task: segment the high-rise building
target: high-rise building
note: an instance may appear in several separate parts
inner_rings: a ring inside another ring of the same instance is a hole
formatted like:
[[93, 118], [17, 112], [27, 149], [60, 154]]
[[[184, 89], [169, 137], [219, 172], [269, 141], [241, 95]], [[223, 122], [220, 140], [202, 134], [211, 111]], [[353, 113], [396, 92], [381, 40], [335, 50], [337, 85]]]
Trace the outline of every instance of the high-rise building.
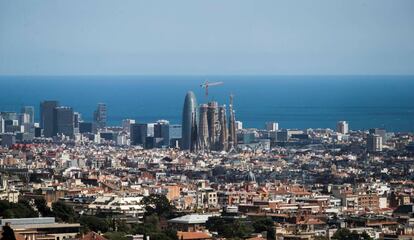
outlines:
[[4, 132], [8, 133], [12, 133], [20, 131], [21, 129], [19, 125], [19, 121], [17, 120], [4, 120]]
[[348, 134], [349, 130], [349, 124], [345, 121], [338, 121], [336, 128], [337, 128], [337, 132], [343, 134]]
[[82, 117], [81, 113], [78, 112], [74, 112], [74, 126], [75, 128], [79, 128], [79, 123], [82, 122]]
[[135, 122], [135, 120], [133, 119], [126, 119], [122, 120], [122, 127], [124, 131], [129, 132], [130, 132], [130, 128], [131, 124], [134, 124]]
[[239, 132], [239, 137], [241, 141], [245, 144], [249, 144], [255, 142], [256, 142], [257, 137], [257, 132], [254, 130], [248, 129], [246, 129]]
[[199, 125], [199, 129], [198, 136], [199, 140], [198, 141], [199, 145], [199, 149], [204, 151], [205, 150], [209, 150], [210, 148], [209, 142], [210, 144], [208, 121], [208, 114], [209, 106], [206, 104], [201, 104], [199, 110], [200, 114]]
[[383, 141], [385, 141], [386, 137], [386, 130], [381, 128], [372, 128], [374, 129], [369, 129], [369, 133], [372, 134], [378, 135], [381, 136]]
[[235, 125], [236, 131], [238, 130], [242, 130], [243, 128], [243, 123], [240, 121], [235, 121]]
[[230, 115], [227, 120], [227, 110], [225, 105], [221, 106], [215, 101], [212, 101], [207, 104], [202, 104], [195, 108], [196, 103], [194, 94], [190, 91], [186, 96], [183, 112], [182, 141], [182, 149], [209, 151], [211, 150], [216, 151], [226, 151], [233, 148], [237, 143], [237, 139], [235, 125], [235, 114], [232, 105], [233, 99], [231, 95]]
[[2, 116], [0, 114], [0, 134], [5, 132], [5, 122]]
[[130, 144], [128, 142], [127, 134], [124, 132], [119, 132], [117, 135], [116, 140], [116, 144], [119, 145], [126, 145]]
[[237, 145], [237, 138], [236, 127], [235, 112], [233, 109], [233, 95], [230, 95], [229, 115], [229, 148], [230, 150], [235, 148]]
[[170, 147], [179, 147], [179, 143], [181, 142], [182, 136], [182, 125], [178, 124], [171, 124], [170, 123], [169, 128]]
[[276, 122], [266, 122], [265, 126], [267, 131], [277, 131], [278, 129], [278, 123]]
[[158, 148], [166, 147], [163, 144], [163, 138], [157, 138], [153, 136], [147, 136], [145, 144], [145, 148], [147, 149]]
[[38, 127], [34, 127], [34, 137], [38, 138], [42, 136], [42, 128]]
[[219, 117], [218, 115], [220, 129], [219, 144], [218, 150], [225, 151], [229, 150], [228, 149], [228, 134], [227, 125], [226, 106], [224, 105], [219, 107]]
[[368, 152], [378, 152], [382, 151], [382, 138], [380, 135], [374, 134], [369, 134], [367, 137], [367, 148]]
[[141, 124], [135, 123], [130, 125], [130, 131], [131, 145], [142, 145], [144, 148], [146, 144], [147, 132], [147, 124]]
[[103, 128], [106, 126], [107, 120], [107, 107], [105, 103], [98, 103], [97, 109], [95, 110], [94, 115], [94, 122], [98, 128]]
[[15, 144], [16, 142], [16, 134], [12, 133], [4, 133], [2, 136], [1, 146], [5, 147], [9, 147]]
[[56, 107], [54, 110], [54, 114], [55, 118], [54, 123], [55, 121], [55, 130], [56, 134], [63, 134], [63, 135], [72, 137], [74, 134], [74, 113], [72, 108], [71, 107], [67, 107], [61, 106], [63, 107]]
[[59, 105], [58, 101], [42, 101], [40, 105], [40, 127], [43, 128], [43, 133], [44, 137], [51, 137], [55, 135], [55, 115], [54, 117], [55, 112], [55, 108], [59, 106]]
[[154, 127], [156, 123], [149, 123], [145, 124], [147, 125], [147, 137], [154, 137]]
[[16, 112], [1, 112], [1, 115], [4, 120], [18, 120], [18, 116]]
[[28, 114], [29, 116], [29, 122], [30, 124], [34, 124], [34, 117], [35, 111], [33, 106], [24, 106], [23, 108], [22, 106], [21, 113], [24, 114]]
[[30, 125], [31, 124], [30, 115], [27, 113], [21, 113], [19, 116], [19, 121], [20, 125], [24, 125], [26, 124]]
[[154, 126], [154, 138], [161, 138], [163, 139], [161, 145], [167, 147], [170, 145], [170, 125], [168, 121], [166, 120], [159, 120]]
[[27, 133], [32, 132], [33, 134], [33, 129], [34, 125], [35, 124], [31, 123], [31, 118], [29, 114], [30, 113], [20, 113], [19, 118], [19, 123], [21, 130], [21, 132], [23, 132]]
[[182, 133], [181, 150], [192, 150], [197, 149], [197, 126], [198, 120], [197, 101], [195, 95], [191, 90], [186, 95], [184, 102], [182, 117]]
[[100, 138], [101, 140], [108, 141], [116, 141], [116, 136], [118, 135], [114, 132], [110, 130], [104, 130], [103, 132], [99, 132]]
[[191, 152], [195, 152], [199, 150], [199, 145], [198, 136], [199, 132], [198, 127], [198, 121], [197, 123], [198, 117], [197, 118], [198, 114], [197, 116], [198, 111], [195, 111], [197, 112], [193, 114], [192, 120], [191, 137], [191, 143], [190, 150]]
[[78, 133], [80, 132], [79, 127], [80, 122], [82, 122], [82, 117], [80, 113], [78, 112], [74, 112], [74, 133]]
[[209, 145], [212, 151], [213, 150], [217, 150], [218, 146], [219, 138], [219, 134], [220, 134], [219, 130], [218, 111], [218, 103], [214, 101], [208, 103], [207, 117], [208, 127]]
[[79, 125], [79, 133], [95, 133], [93, 125], [95, 125], [91, 122], [80, 122]]

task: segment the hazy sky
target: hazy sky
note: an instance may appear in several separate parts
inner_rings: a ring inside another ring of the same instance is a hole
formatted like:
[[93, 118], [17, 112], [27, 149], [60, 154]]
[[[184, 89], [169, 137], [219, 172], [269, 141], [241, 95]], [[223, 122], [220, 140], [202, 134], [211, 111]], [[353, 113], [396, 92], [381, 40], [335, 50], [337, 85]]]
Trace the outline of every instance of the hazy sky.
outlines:
[[0, 74], [74, 75], [91, 74], [316, 74], [414, 74], [414, 0], [288, 0], [284, 1], [272, 0], [144, 0], [0, 0]]

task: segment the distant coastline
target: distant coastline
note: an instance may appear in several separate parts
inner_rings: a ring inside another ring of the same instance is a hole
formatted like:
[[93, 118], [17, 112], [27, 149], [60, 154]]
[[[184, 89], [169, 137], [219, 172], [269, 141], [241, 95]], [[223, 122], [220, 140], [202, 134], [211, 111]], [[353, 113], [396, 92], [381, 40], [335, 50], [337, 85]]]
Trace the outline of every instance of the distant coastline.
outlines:
[[18, 111], [22, 105], [34, 105], [38, 119], [39, 102], [46, 99], [55, 99], [60, 101], [62, 105], [68, 105], [80, 112], [85, 120], [91, 120], [93, 110], [98, 102], [105, 102], [108, 106], [108, 120], [110, 125], [118, 125], [124, 118], [133, 118], [140, 122], [153, 122], [159, 119], [166, 119], [174, 123], [180, 123], [182, 108], [185, 94], [189, 89], [194, 91], [199, 103], [207, 101], [199, 84], [206, 79], [224, 81], [223, 85], [211, 90], [211, 98], [227, 104], [230, 92], [235, 95], [236, 119], [242, 121], [245, 127], [263, 128], [265, 121], [278, 121], [281, 128], [334, 128], [337, 121], [348, 120], [351, 129], [366, 129], [374, 127], [381, 127], [391, 131], [414, 131], [414, 81], [414, 76], [406, 75], [351, 75], [347, 76], [327, 75], [312, 76], [290, 75], [257, 75], [230, 76], [226, 75], [208, 76], [186, 75], [156, 75], [124, 76], [0, 76], [2, 92], [0, 96], [0, 111]]

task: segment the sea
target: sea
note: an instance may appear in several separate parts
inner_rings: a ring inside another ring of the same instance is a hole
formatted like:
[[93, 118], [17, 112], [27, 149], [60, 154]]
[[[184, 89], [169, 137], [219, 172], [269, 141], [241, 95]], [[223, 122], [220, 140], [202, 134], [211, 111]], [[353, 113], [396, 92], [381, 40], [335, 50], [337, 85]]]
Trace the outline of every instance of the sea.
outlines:
[[[348, 121], [351, 130], [365, 130], [371, 128], [384, 128], [388, 131], [399, 132], [414, 132], [414, 76], [237, 76], [188, 76], [0, 76], [0, 111], [20, 111], [21, 106], [30, 105], [35, 106], [36, 114], [35, 119], [39, 119], [39, 103], [44, 100], [58, 100], [62, 106], [70, 106], [80, 113], [85, 121], [91, 121], [98, 102], [107, 103], [108, 113], [108, 124], [113, 125], [120, 125], [123, 119], [129, 118], [141, 123], [154, 122], [161, 119], [168, 120], [172, 123], [181, 123], [182, 109], [186, 92], [193, 91], [196, 95], [198, 103], [204, 103], [213, 100], [228, 106], [230, 93], [234, 95], [234, 108], [236, 112], [236, 119], [243, 122], [243, 128], [264, 128], [264, 124], [269, 121], [279, 122], [279, 128], [299, 129], [316, 128], [335, 128], [337, 121], [342, 120]], [[223, 84], [210, 87], [208, 97], [200, 84], [207, 80], [211, 82], [223, 82]]]

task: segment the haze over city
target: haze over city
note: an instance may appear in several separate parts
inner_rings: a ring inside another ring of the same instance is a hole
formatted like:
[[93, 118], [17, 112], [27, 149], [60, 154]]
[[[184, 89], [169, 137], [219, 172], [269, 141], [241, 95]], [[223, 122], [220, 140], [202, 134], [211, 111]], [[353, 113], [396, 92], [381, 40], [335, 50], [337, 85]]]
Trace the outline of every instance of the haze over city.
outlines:
[[0, 240], [378, 240], [414, 240], [414, 0], [293, 0], [227, 1], [211, 0], [44, 0], [40, 1], [0, 0]]
[[219, 0], [205, 1], [180, 0], [170, 1], [144, 1], [126, 0], [121, 2], [106, 0], [43, 1], [0, 0], [0, 75], [144, 75], [148, 74], [163, 75], [169, 74], [222, 75], [258, 74], [263, 75], [321, 75], [395, 74], [405, 75], [414, 73], [414, 14], [414, 3], [410, 0], [350, 0], [276, 1], [272, 0], [256, 1]]

